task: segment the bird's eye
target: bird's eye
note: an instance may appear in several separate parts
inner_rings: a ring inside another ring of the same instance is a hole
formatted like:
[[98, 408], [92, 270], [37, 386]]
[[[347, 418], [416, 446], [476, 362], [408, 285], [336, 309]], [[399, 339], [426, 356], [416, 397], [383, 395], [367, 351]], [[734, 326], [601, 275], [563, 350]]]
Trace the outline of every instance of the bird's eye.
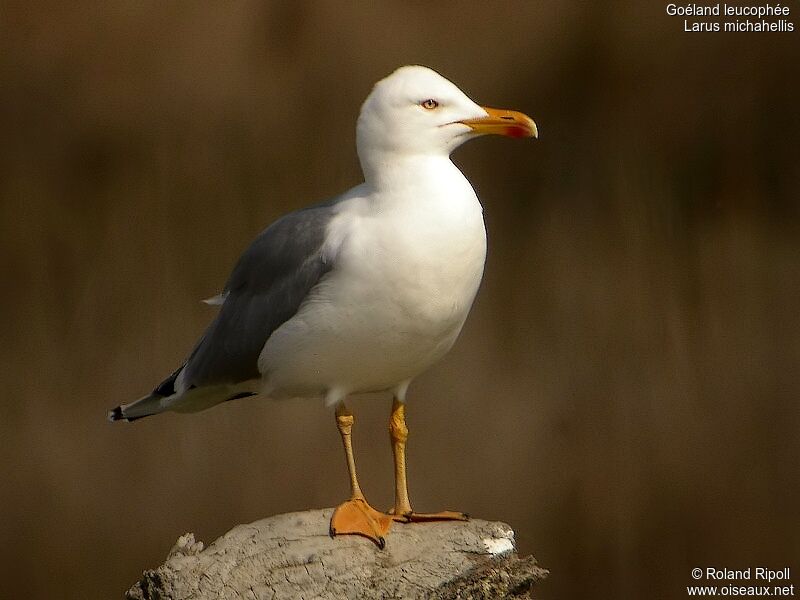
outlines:
[[432, 99], [427, 99], [420, 102], [420, 105], [424, 108], [428, 110], [432, 110], [438, 108], [439, 104], [436, 100]]

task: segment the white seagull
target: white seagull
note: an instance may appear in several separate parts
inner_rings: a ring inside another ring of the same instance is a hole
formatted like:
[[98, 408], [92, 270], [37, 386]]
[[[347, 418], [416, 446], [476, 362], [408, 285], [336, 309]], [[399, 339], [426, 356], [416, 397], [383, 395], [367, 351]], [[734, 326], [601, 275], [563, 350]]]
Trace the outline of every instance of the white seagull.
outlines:
[[[195, 412], [229, 400], [260, 394], [270, 398], [321, 397], [334, 411], [344, 447], [351, 485], [351, 499], [337, 507], [331, 521], [330, 534], [360, 534], [383, 546], [392, 521], [404, 522], [467, 518], [460, 512], [417, 513], [411, 508], [406, 483], [405, 446], [408, 434], [404, 411], [409, 382], [444, 356], [459, 335], [482, 279], [487, 250], [482, 207], [469, 182], [448, 156], [466, 140], [489, 133], [515, 137], [537, 137], [534, 120], [519, 112], [480, 107], [449, 81], [425, 66], [404, 66], [376, 84], [361, 109], [357, 124], [357, 149], [365, 182], [330, 200], [287, 214], [265, 229], [241, 256], [221, 294], [206, 301], [220, 310], [185, 362], [147, 396], [109, 412], [110, 420], [133, 420], [166, 411]], [[343, 401], [349, 394], [389, 391], [393, 394], [390, 428], [395, 470], [395, 505], [387, 514], [370, 508], [358, 484], [351, 443], [353, 416]]]

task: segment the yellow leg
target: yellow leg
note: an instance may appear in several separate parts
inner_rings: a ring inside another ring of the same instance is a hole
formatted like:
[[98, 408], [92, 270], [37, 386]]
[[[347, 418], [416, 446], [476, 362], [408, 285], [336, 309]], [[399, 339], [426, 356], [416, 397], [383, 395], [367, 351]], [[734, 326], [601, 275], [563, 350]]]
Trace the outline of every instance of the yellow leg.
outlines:
[[443, 511], [435, 513], [415, 513], [411, 506], [408, 493], [407, 482], [405, 450], [408, 436], [408, 430], [405, 420], [405, 404], [396, 398], [393, 402], [389, 427], [394, 459], [395, 487], [395, 504], [392, 511], [393, 520], [401, 522], [417, 522], [447, 520], [468, 520], [467, 514], [454, 511]]
[[408, 495], [407, 483], [405, 449], [408, 436], [408, 430], [405, 420], [405, 404], [394, 398], [389, 428], [394, 460], [395, 492], [395, 504], [392, 512], [396, 519], [400, 520], [413, 512]]
[[385, 545], [385, 536], [389, 531], [392, 521], [392, 517], [373, 509], [367, 502], [358, 483], [352, 446], [351, 436], [354, 420], [353, 416], [344, 404], [340, 403], [336, 410], [336, 420], [344, 448], [350, 480], [351, 494], [350, 500], [338, 506], [331, 519], [330, 528], [331, 536], [348, 534], [361, 535], [372, 540], [382, 549]]

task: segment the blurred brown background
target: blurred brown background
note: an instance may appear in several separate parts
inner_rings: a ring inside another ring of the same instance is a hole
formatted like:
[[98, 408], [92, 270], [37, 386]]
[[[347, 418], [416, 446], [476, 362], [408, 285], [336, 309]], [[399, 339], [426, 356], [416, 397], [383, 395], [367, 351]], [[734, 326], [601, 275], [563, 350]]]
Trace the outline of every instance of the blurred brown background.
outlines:
[[[318, 402], [239, 401], [192, 416], [167, 414], [131, 425], [106, 423], [106, 409], [141, 396], [181, 361], [214, 313], [198, 301], [219, 292], [235, 259], [257, 232], [282, 213], [344, 190], [361, 180], [354, 148], [354, 120], [373, 82], [405, 63], [422, 63], [439, 70], [481, 103], [525, 110], [541, 125], [540, 142], [482, 139], [454, 156], [484, 201], [491, 248], [484, 283], [462, 337], [446, 360], [412, 385], [409, 410], [411, 495], [417, 509], [455, 508], [514, 525], [520, 547], [553, 571], [541, 598], [683, 598], [691, 567], [793, 567], [794, 585], [800, 585], [800, 309], [800, 128], [798, 121], [800, 33], [688, 34], [661, 2], [594, 3], [552, 0], [500, 4], [444, 2], [4, 3], [0, 11], [0, 265], [2, 276], [0, 511], [0, 598], [118, 598], [145, 568], [159, 564], [177, 535], [192, 530], [207, 543], [233, 526], [280, 512], [334, 505], [347, 495], [346, 471], [332, 415]], [[356, 399], [356, 452], [365, 491], [377, 507], [391, 504], [391, 461], [386, 427], [389, 399]]]

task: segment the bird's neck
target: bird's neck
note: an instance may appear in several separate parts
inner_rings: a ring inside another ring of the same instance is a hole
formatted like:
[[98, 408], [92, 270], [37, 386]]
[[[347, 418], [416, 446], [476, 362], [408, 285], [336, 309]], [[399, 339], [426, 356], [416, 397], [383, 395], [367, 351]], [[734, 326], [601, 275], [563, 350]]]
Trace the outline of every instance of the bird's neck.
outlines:
[[404, 154], [389, 152], [372, 152], [366, 160], [362, 153], [360, 160], [366, 184], [371, 188], [378, 191], [390, 191], [407, 188], [411, 185], [419, 186], [428, 183], [443, 182], [454, 179], [464, 180], [463, 175], [452, 162], [447, 154]]

